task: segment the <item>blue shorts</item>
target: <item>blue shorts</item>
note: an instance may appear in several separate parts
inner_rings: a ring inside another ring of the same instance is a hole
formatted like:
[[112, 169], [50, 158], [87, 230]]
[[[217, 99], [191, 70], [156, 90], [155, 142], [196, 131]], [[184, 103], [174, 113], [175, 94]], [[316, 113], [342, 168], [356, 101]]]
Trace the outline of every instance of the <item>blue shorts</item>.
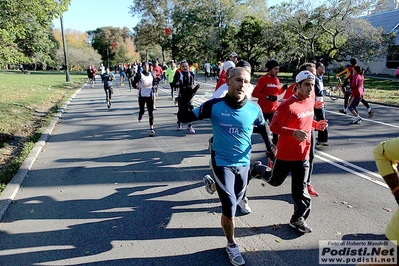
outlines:
[[213, 169], [215, 176], [216, 186], [218, 193], [222, 206], [222, 213], [229, 218], [234, 217], [236, 213], [236, 209], [238, 204], [242, 199], [247, 187], [248, 175], [249, 170], [249, 166], [216, 166], [214, 160], [212, 160]]

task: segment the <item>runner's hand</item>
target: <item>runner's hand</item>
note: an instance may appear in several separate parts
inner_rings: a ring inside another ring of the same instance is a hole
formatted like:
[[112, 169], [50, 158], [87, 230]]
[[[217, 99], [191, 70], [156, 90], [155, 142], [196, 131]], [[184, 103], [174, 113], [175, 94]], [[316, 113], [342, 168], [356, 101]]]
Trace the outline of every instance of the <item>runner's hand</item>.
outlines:
[[324, 104], [324, 102], [322, 101], [316, 101], [314, 105], [314, 108], [319, 109], [323, 108]]
[[321, 121], [317, 121], [315, 129], [322, 131], [324, 131], [328, 126], [328, 120], [319, 120]]

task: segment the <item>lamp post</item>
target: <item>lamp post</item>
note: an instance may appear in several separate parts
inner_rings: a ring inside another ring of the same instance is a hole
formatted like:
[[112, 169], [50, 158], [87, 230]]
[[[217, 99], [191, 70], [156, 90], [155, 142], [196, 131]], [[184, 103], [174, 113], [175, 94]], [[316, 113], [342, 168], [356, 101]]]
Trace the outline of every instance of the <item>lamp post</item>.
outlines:
[[66, 74], [66, 82], [70, 82], [69, 69], [68, 65], [67, 52], [66, 42], [64, 34], [63, 23], [63, 16], [61, 15], [60, 17], [61, 31], [63, 43], [64, 58], [64, 62]]
[[109, 45], [107, 45], [107, 67], [109, 70]]

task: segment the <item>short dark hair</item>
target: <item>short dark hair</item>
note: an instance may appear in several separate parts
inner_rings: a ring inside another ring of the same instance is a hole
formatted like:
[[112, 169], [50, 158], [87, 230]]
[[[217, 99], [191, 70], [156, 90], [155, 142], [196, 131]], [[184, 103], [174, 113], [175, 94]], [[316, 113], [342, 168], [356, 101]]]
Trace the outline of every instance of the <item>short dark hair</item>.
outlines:
[[252, 68], [249, 62], [248, 62], [244, 60], [239, 60], [241, 61], [237, 62], [236, 67], [249, 67], [251, 70]]
[[316, 68], [316, 65], [314, 63], [308, 62], [306, 62], [299, 67], [299, 72], [306, 70], [307, 70], [307, 67], [311, 67]]

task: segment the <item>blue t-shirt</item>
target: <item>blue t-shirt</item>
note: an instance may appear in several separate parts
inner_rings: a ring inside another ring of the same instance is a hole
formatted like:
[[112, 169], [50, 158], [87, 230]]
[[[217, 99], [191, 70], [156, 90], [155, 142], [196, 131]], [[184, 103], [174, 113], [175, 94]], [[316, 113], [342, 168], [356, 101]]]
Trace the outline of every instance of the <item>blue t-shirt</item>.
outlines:
[[245, 166], [250, 164], [251, 146], [251, 138], [253, 131], [253, 125], [261, 125], [265, 123], [262, 112], [259, 106], [251, 101], [247, 100], [245, 104], [239, 108], [233, 108], [226, 103], [225, 98], [218, 98], [207, 101], [192, 111], [199, 119], [210, 118], [212, 122], [213, 136], [213, 150], [215, 154], [216, 166]]

